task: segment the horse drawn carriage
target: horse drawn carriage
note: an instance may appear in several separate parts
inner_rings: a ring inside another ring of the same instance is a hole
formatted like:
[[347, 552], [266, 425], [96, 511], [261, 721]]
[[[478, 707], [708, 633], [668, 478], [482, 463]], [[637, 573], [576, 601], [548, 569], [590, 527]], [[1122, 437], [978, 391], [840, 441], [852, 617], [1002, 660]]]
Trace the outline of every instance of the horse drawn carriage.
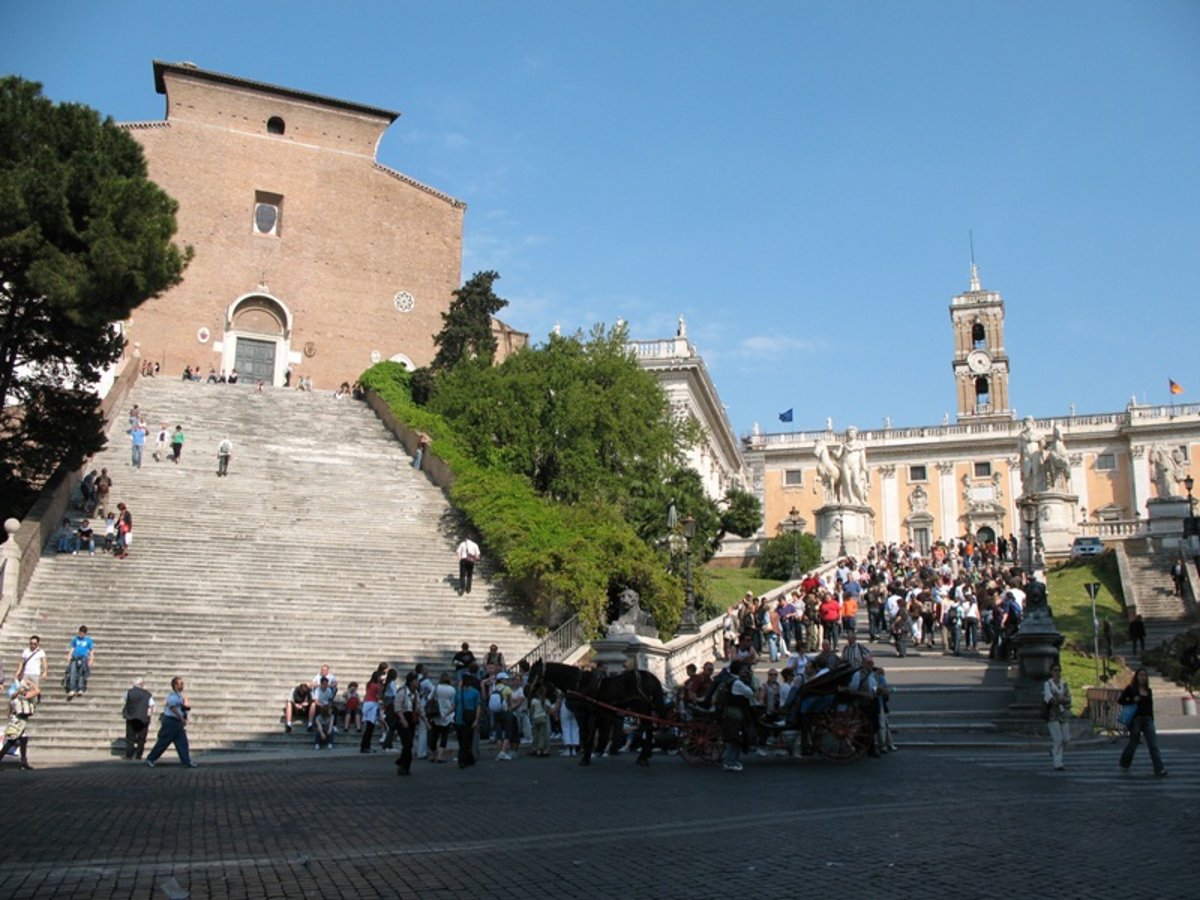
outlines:
[[[720, 762], [724, 749], [723, 708], [716, 706], [690, 706], [685, 710], [668, 707], [660, 681], [650, 672], [629, 670], [610, 676], [598, 676], [572, 666], [537, 662], [530, 671], [530, 686], [542, 681], [562, 691], [579, 721], [582, 740], [581, 766], [589, 764], [594, 747], [609, 744], [609, 736], [625, 719], [637, 722], [638, 764], [647, 764], [654, 746], [675, 746], [687, 764], [702, 766]], [[850, 664], [841, 664], [802, 683], [794, 706], [790, 704], [786, 720], [767, 721], [758, 707], [751, 707], [755, 728], [775, 737], [781, 746], [792, 748], [799, 742], [806, 752], [836, 763], [851, 763], [867, 753], [875, 736], [864, 704], [874, 702], [848, 689], [855, 670]]]

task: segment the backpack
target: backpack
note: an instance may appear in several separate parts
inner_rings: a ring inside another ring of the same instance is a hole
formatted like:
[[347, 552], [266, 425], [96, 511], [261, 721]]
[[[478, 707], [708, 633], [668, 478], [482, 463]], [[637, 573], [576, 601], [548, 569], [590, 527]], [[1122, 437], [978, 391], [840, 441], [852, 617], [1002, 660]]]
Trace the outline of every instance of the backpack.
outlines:
[[426, 701], [425, 708], [425, 715], [432, 720], [441, 716], [440, 705], [436, 696], [436, 689]]
[[488, 707], [489, 712], [494, 713], [504, 712], [506, 705], [505, 698], [500, 687], [493, 690], [489, 696]]

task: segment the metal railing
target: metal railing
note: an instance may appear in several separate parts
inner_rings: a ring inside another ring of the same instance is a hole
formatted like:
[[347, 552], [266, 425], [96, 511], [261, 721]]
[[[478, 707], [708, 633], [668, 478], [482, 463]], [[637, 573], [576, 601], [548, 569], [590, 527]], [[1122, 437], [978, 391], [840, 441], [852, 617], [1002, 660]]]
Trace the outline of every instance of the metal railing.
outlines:
[[587, 629], [579, 616], [575, 615], [547, 635], [515, 664], [517, 669], [524, 668], [523, 664], [531, 665], [539, 660], [545, 662], [560, 662], [566, 659], [579, 647], [591, 639]]

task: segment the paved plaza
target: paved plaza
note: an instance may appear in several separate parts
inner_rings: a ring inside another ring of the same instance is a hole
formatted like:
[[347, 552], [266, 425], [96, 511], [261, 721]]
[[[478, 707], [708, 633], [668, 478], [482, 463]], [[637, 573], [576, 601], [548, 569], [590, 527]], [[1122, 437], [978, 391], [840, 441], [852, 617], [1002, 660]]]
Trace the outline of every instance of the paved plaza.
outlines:
[[1200, 789], [1200, 735], [1171, 735], [1161, 739], [1170, 777], [1155, 779], [1143, 748], [1129, 774], [1117, 769], [1118, 744], [1070, 752], [1066, 773], [1052, 772], [1046, 753], [1003, 749], [908, 750], [842, 767], [812, 759], [750, 758], [741, 774], [687, 767], [678, 757], [657, 756], [646, 770], [624, 755], [581, 770], [572, 760], [520, 758], [508, 764], [485, 757], [473, 770], [416, 761], [411, 778], [396, 777], [392, 756], [349, 752], [198, 757], [202, 767], [184, 770], [169, 752], [156, 768], [115, 759], [75, 762], [30, 752], [36, 771], [22, 773], [11, 759], [0, 767], [7, 826], [0, 848], [0, 897], [14, 898], [77, 897], [184, 897], [657, 898], [854, 896], [1055, 897], [1195, 897], [1199, 870], [1200, 820], [1189, 811]]

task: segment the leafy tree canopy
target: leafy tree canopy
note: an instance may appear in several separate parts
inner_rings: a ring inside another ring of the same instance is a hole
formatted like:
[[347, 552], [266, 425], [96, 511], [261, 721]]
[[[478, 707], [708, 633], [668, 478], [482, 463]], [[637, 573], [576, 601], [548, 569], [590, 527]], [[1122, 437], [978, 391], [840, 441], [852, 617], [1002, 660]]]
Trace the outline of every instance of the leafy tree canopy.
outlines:
[[673, 419], [662, 390], [652, 376], [641, 369], [628, 348], [624, 327], [608, 330], [598, 324], [587, 337], [551, 335], [546, 344], [514, 354], [496, 368], [476, 362], [460, 365], [440, 377], [429, 406], [444, 416], [466, 438], [478, 460], [527, 477], [537, 492], [561, 502], [597, 501], [615, 504], [626, 511], [638, 486], [661, 484], [679, 467], [680, 448], [695, 437], [690, 424]]
[[814, 535], [808, 533], [800, 534], [797, 540], [792, 534], [782, 533], [763, 544], [758, 557], [759, 576], [764, 579], [785, 580], [789, 579], [793, 564], [794, 548], [798, 547], [799, 569], [806, 573], [813, 570], [821, 563], [821, 545]]
[[42, 96], [40, 85], [14, 77], [0, 78], [0, 461], [0, 516], [22, 515], [42, 483], [61, 465], [75, 466], [104, 445], [98, 399], [87, 390], [107, 367], [119, 360], [124, 342], [114, 326], [140, 304], [178, 282], [192, 252], [174, 245], [176, 202], [149, 180], [140, 145], [111, 121], [81, 104], [56, 104]]

